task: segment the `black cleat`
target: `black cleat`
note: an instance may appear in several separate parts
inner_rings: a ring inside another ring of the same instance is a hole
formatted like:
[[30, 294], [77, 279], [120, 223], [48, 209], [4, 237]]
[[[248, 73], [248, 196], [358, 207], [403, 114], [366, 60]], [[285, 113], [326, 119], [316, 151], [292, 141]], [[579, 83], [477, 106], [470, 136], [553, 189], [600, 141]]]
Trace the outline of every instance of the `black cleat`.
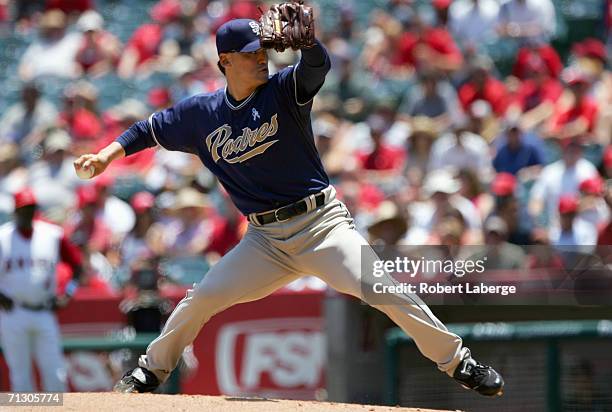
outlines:
[[115, 384], [113, 391], [125, 393], [134, 393], [153, 392], [160, 384], [158, 378], [151, 372], [144, 368], [138, 367], [125, 373], [121, 380]]
[[492, 367], [480, 364], [471, 357], [467, 357], [458, 365], [454, 373], [453, 378], [457, 381], [464, 387], [475, 391], [484, 396], [501, 396], [503, 392], [504, 381], [501, 375], [492, 368]]

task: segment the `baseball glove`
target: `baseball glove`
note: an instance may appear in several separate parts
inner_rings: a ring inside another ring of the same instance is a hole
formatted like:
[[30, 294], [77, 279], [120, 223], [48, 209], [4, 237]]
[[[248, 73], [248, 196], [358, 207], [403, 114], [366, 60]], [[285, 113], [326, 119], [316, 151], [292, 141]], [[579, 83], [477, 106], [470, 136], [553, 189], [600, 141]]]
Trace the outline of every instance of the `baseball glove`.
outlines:
[[293, 1], [272, 5], [268, 11], [263, 13], [260, 19], [260, 43], [263, 48], [272, 49], [281, 52], [289, 48], [296, 50], [313, 47], [315, 43], [315, 36], [314, 19], [312, 7], [305, 6], [302, 1]]

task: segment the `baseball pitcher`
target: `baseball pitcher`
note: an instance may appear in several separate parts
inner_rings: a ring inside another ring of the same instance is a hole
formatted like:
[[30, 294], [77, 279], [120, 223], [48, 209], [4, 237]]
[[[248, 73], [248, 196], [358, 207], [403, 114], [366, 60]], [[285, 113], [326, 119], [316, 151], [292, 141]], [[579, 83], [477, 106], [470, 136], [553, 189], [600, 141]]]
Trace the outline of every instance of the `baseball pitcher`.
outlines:
[[[362, 261], [372, 263], [378, 258], [361, 234], [355, 230], [349, 211], [336, 197], [315, 147], [310, 116], [313, 98], [323, 84], [330, 67], [330, 59], [323, 45], [315, 38], [312, 8], [293, 2], [274, 6], [257, 21], [246, 19], [232, 20], [221, 26], [216, 34], [219, 67], [226, 77], [227, 86], [212, 93], [190, 97], [133, 125], [108, 146], [96, 154], [85, 154], [75, 161], [76, 170], [91, 168], [94, 176], [101, 174], [113, 160], [158, 145], [166, 149], [195, 154], [217, 177], [239, 209], [249, 220], [248, 230], [241, 242], [218, 262], [175, 308], [158, 338], [151, 343], [137, 368], [126, 373], [114, 389], [123, 392], [147, 392], [155, 390], [177, 364], [185, 347], [195, 339], [203, 325], [215, 314], [233, 305], [262, 298], [304, 274], [315, 274], [338, 291], [363, 299], [360, 282]], [[386, 314], [414, 339], [420, 351], [443, 371], [467, 388], [489, 396], [501, 394], [504, 383], [501, 376], [493, 369], [475, 361], [459, 336], [449, 332], [416, 295], [396, 295], [401, 304], [373, 305]], [[301, 57], [298, 63], [269, 76], [267, 48], [301, 50]]]

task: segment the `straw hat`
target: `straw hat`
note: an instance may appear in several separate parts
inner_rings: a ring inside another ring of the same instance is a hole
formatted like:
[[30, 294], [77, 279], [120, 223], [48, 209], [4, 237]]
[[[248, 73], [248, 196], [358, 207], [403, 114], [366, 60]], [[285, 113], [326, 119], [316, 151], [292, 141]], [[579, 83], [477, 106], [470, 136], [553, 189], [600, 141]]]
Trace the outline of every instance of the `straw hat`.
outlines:
[[376, 233], [384, 223], [392, 223], [399, 233], [406, 233], [408, 226], [406, 219], [401, 214], [397, 206], [393, 201], [386, 200], [382, 202], [377, 208], [372, 221], [366, 230], [371, 233]]

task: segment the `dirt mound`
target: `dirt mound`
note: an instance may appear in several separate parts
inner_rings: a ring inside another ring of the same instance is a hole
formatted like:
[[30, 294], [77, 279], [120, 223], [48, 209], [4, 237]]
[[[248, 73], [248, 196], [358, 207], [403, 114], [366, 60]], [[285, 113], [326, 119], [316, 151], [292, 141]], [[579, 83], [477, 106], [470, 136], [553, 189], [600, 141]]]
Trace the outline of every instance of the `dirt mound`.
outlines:
[[156, 411], [204, 411], [227, 412], [284, 412], [289, 411], [354, 412], [434, 412], [429, 409], [392, 407], [308, 401], [281, 400], [254, 398], [246, 398], [188, 395], [121, 394], [115, 393], [69, 393], [64, 395], [64, 404], [63, 408], [51, 407], [16, 407], [12, 410], [40, 412], [44, 410], [55, 411], [76, 411], [80, 412], [91, 411], [97, 412], [110, 411], [117, 412], [126, 410], [151, 412]]

